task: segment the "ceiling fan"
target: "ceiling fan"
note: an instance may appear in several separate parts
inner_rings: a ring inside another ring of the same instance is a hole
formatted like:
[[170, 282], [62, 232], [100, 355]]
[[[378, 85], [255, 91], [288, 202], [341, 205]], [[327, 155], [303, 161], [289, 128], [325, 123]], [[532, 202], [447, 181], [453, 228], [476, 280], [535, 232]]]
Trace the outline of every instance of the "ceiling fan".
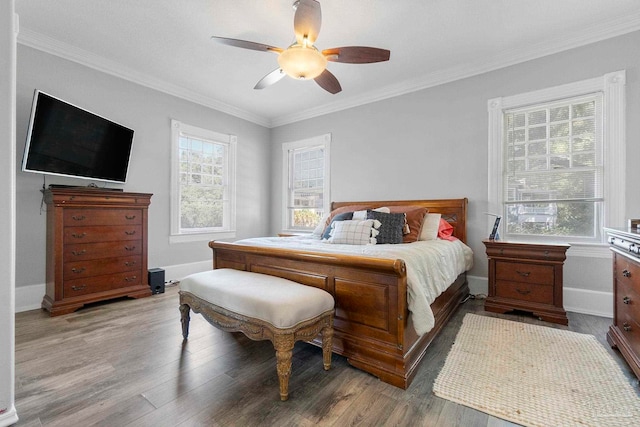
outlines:
[[321, 10], [320, 3], [315, 0], [296, 0], [293, 5], [295, 10], [294, 21], [294, 29], [296, 41], [286, 49], [244, 40], [212, 36], [213, 40], [228, 45], [247, 49], [277, 53], [279, 67], [261, 79], [253, 89], [262, 89], [277, 82], [286, 75], [296, 79], [313, 79], [320, 87], [333, 94], [339, 93], [342, 89], [337, 79], [326, 67], [328, 61], [334, 62], [358, 64], [381, 62], [389, 60], [390, 54], [389, 50], [370, 47], [354, 46], [332, 48], [319, 51], [314, 44], [318, 36], [321, 25]]

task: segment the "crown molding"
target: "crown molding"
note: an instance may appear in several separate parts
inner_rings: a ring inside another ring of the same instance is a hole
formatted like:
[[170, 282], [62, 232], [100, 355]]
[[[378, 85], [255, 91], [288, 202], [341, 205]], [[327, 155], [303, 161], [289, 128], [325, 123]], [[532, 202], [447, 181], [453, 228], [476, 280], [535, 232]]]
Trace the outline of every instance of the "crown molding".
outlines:
[[18, 34], [18, 43], [62, 58], [128, 81], [189, 101], [199, 104], [257, 124], [266, 127], [271, 127], [271, 121], [264, 117], [235, 107], [166, 81], [154, 78], [146, 74], [138, 72], [120, 63], [115, 62], [90, 52], [72, 46], [23, 27]]
[[372, 91], [358, 97], [354, 97], [289, 115], [285, 115], [272, 119], [272, 127], [280, 126], [386, 99], [410, 93], [478, 75], [521, 63], [612, 38], [640, 30], [640, 12], [635, 15], [628, 16], [614, 21], [610, 21], [590, 28], [588, 33], [551, 42], [544, 40], [526, 49], [514, 49], [495, 56], [491, 58], [483, 58], [478, 61], [428, 74], [419, 78], [384, 87], [378, 90]]
[[526, 49], [514, 49], [490, 58], [483, 58], [474, 62], [428, 74], [419, 78], [384, 87], [361, 95], [291, 114], [284, 115], [271, 119], [252, 113], [163, 80], [154, 78], [92, 53], [72, 46], [24, 28], [18, 33], [18, 43], [83, 65], [155, 90], [193, 102], [257, 124], [268, 128], [272, 128], [399, 96], [459, 80], [510, 66], [640, 30], [640, 12], [620, 19], [603, 23], [590, 27], [588, 33], [549, 42], [545, 40]]

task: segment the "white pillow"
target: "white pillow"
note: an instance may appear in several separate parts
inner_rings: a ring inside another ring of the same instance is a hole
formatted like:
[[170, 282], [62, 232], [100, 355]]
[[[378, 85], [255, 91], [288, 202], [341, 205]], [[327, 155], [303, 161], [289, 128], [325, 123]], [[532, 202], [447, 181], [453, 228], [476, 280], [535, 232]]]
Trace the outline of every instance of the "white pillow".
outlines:
[[328, 213], [324, 215], [323, 216], [314, 230], [313, 229], [312, 235], [316, 236], [321, 237], [326, 226], [326, 222], [330, 214]]
[[440, 213], [427, 213], [424, 220], [420, 235], [418, 240], [422, 241], [433, 240], [437, 239], [437, 237], [441, 215]]
[[[352, 219], [355, 220], [366, 220], [367, 218], [367, 210], [361, 210], [359, 211], [354, 211]], [[371, 209], [374, 211], [386, 213], [390, 213], [390, 208], [386, 207], [379, 207], [381, 208]]]
[[381, 225], [380, 221], [371, 219], [362, 221], [354, 220], [336, 221], [331, 224], [332, 228], [330, 234], [329, 243], [338, 244], [363, 245], [376, 244], [375, 236], [379, 233], [377, 229]]

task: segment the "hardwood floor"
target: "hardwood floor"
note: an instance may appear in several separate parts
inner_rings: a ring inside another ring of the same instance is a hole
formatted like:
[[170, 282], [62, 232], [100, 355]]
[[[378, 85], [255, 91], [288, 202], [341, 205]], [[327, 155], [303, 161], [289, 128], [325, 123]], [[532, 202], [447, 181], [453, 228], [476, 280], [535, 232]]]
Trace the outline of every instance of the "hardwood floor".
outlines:
[[[539, 321], [525, 314], [497, 315], [483, 311], [483, 300], [469, 300], [464, 304], [429, 349], [411, 386], [406, 391], [389, 385], [349, 365], [344, 358], [334, 354], [330, 371], [323, 371], [321, 349], [305, 343], [296, 343], [290, 386], [290, 399], [286, 402], [280, 402], [273, 346], [269, 341], [253, 342], [240, 333], [226, 333], [214, 328], [199, 315], [192, 313], [189, 340], [183, 343], [179, 318], [177, 287], [167, 287], [165, 293], [138, 300], [122, 300], [92, 305], [71, 314], [52, 318], [45, 312], [37, 310], [16, 314], [16, 406], [20, 420], [16, 426], [254, 426], [343, 426], [347, 425], [450, 426], [509, 426], [513, 424], [434, 396], [432, 392], [432, 384], [444, 362], [465, 314], [469, 312], [565, 329], [567, 327]], [[623, 359], [606, 344], [605, 334], [612, 319], [569, 313], [569, 330], [595, 335], [617, 360], [628, 378], [634, 378]]]

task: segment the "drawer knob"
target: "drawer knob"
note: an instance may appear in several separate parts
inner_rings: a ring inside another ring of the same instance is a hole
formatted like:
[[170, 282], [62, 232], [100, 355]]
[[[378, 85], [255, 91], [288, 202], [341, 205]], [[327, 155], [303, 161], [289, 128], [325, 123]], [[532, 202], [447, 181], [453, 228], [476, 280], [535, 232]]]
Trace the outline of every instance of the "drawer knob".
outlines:
[[127, 267], [134, 266], [136, 263], [136, 261], [127, 261], [126, 263], [125, 261], [125, 266], [129, 266]]
[[80, 291], [86, 289], [87, 285], [85, 284], [84, 284], [80, 286], [73, 285], [71, 288], [75, 291]]
[[87, 253], [87, 251], [88, 250], [84, 249], [80, 251], [72, 251], [72, 253], [74, 256], [78, 256], [83, 255]]
[[132, 220], [136, 218], [136, 215], [125, 215], [125, 218], [128, 220]]
[[625, 269], [624, 269], [622, 273], [624, 277], [628, 277], [627, 278], [631, 276], [631, 272], [629, 270]]
[[83, 215], [74, 215], [73, 214], [72, 219], [77, 221], [81, 221], [87, 218]]
[[624, 324], [623, 322], [623, 327], [624, 331], [629, 332], [631, 331], [631, 325], [626, 322]]
[[85, 267], [82, 267], [78, 268], [72, 268], [72, 272], [75, 273], [81, 273], [85, 271], [86, 269]]
[[134, 230], [130, 231], [125, 231], [125, 234], [129, 235], [133, 235], [137, 232]]
[[86, 232], [82, 232], [84, 233], [72, 233], [72, 237], [79, 239], [84, 237], [86, 236]]
[[517, 292], [522, 295], [526, 295], [530, 293], [531, 292], [530, 290], [516, 289]]
[[524, 277], [528, 277], [530, 274], [530, 272], [526, 272], [518, 271], [516, 269], [516, 273]]
[[129, 282], [133, 281], [137, 279], [137, 276], [133, 276], [131, 277], [125, 277], [125, 281]]
[[631, 297], [625, 296], [623, 299], [623, 303], [626, 304], [630, 304], [631, 299], [629, 298]]
[[126, 246], [124, 247], [126, 251], [134, 251], [136, 247], [134, 246]]

